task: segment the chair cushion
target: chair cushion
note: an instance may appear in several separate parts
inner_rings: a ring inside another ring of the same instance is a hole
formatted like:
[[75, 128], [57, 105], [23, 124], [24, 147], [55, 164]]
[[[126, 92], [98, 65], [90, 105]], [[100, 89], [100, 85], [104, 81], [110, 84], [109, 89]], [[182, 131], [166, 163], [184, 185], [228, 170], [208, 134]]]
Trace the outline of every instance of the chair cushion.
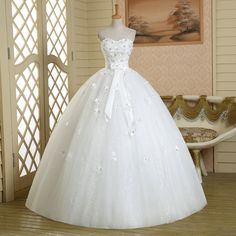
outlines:
[[217, 136], [217, 132], [214, 130], [205, 128], [197, 127], [179, 127], [180, 131], [186, 143], [193, 143], [206, 142], [215, 139]]

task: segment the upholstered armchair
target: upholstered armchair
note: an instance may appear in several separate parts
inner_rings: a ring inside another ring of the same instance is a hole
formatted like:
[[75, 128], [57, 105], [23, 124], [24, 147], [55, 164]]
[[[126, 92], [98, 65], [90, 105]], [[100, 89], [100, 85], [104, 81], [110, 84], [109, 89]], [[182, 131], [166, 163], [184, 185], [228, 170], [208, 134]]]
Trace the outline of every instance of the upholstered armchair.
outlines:
[[236, 97], [230, 97], [206, 96], [191, 96], [193, 95], [184, 96], [178, 95], [180, 96], [164, 96], [162, 97], [181, 132], [191, 153], [200, 181], [202, 181], [202, 174], [206, 176], [207, 174], [203, 160], [201, 150], [212, 147], [219, 143], [236, 135]]

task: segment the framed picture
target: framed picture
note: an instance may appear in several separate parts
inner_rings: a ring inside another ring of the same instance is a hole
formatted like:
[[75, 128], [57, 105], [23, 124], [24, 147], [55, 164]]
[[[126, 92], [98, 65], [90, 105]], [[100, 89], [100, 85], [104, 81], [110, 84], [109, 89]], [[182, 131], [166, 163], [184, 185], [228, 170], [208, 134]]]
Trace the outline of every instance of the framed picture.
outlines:
[[136, 30], [135, 45], [166, 45], [187, 44], [202, 43], [203, 37], [203, 27], [202, 0], [126, 0], [126, 24], [128, 27]]

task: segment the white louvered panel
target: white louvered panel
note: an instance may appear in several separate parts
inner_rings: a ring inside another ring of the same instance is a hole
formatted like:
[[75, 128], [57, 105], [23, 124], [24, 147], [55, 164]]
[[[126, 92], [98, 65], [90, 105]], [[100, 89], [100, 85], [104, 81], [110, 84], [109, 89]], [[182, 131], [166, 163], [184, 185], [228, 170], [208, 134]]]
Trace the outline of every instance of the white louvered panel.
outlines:
[[102, 16], [102, 18], [94, 19], [89, 19], [88, 21], [88, 25], [91, 27], [103, 27], [107, 25], [108, 19], [107, 17]]
[[216, 9], [219, 10], [227, 10], [236, 9], [236, 1], [234, 0], [216, 0], [217, 4], [216, 5]]
[[74, 59], [79, 60], [88, 60], [89, 57], [87, 52], [81, 52], [77, 54], [76, 55]]
[[1, 140], [2, 142], [1, 135], [1, 126], [0, 129], [0, 203], [2, 202], [3, 194], [3, 180], [2, 165], [2, 151]]
[[[219, 64], [236, 64], [236, 55], [219, 55], [218, 54], [216, 63]], [[236, 42], [236, 37], [235, 40]]]
[[97, 73], [96, 72], [100, 69], [102, 68], [100, 67], [90, 67], [89, 70], [91, 74]]
[[226, 162], [222, 163], [218, 162], [215, 165], [215, 172], [222, 173], [235, 173], [236, 171], [236, 163]]
[[99, 20], [103, 15], [103, 11], [106, 10], [111, 10], [111, 2], [113, 1], [102, 0], [104, 1], [95, 0], [93, 1], [89, 1], [88, 4], [88, 11], [94, 11], [98, 13], [100, 12], [99, 18], [96, 18]]
[[216, 11], [216, 15], [218, 20], [221, 19], [228, 19], [235, 18], [235, 11], [234, 9], [222, 10], [224, 9], [219, 9]]
[[75, 5], [75, 9], [77, 9], [82, 10], [86, 12], [87, 10], [87, 1], [81, 0], [74, 0], [75, 4], [74, 7]]
[[112, 1], [106, 0], [73, 0], [72, 15], [73, 32], [72, 41], [72, 45], [74, 52], [74, 57], [73, 68], [74, 76], [72, 90], [72, 96], [86, 80], [93, 74], [103, 67], [104, 67], [104, 59], [100, 47], [100, 43], [97, 37], [98, 31], [103, 28], [110, 24], [111, 20], [112, 10]]
[[220, 73], [236, 73], [236, 64], [234, 63], [226, 63], [222, 64], [217, 64], [217, 69], [216, 69], [217, 71], [215, 72]]
[[[214, 24], [215, 34], [215, 46], [214, 50], [215, 58], [215, 89], [214, 94], [221, 96], [236, 96], [236, 1], [228, 0], [214, 0], [215, 8], [215, 20]], [[227, 141], [221, 143], [215, 147], [215, 172], [236, 172], [236, 137], [235, 137]]]
[[[95, 43], [89, 43], [89, 47], [88, 51], [91, 52], [96, 52], [101, 53], [100, 46], [99, 42]], [[93, 36], [96, 37], [98, 36]]]
[[216, 79], [218, 82], [221, 81], [235, 81], [235, 73], [226, 73], [228, 74], [224, 73], [217, 73]]
[[88, 47], [87, 42], [85, 43], [79, 42], [78, 40], [78, 42], [74, 44], [77, 51], [77, 53], [82, 52], [87, 52], [88, 51]]
[[215, 149], [216, 149], [216, 151], [220, 153], [220, 152], [231, 153], [235, 153], [235, 163], [236, 161], [236, 148], [235, 141], [228, 140], [228, 141], [221, 142], [221, 143], [217, 145]]
[[94, 51], [90, 52], [88, 52], [88, 57], [91, 58], [95, 59], [95, 60], [99, 59], [97, 60], [103, 59], [104, 61], [104, 57], [103, 56], [100, 52]]
[[[87, 76], [86, 77], [88, 76], [87, 68], [88, 69], [86, 65], [86, 68], [78, 68], [80, 67], [75, 68], [75, 72], [79, 77], [79, 78]], [[74, 82], [78, 82], [81, 80], [77, 80]], [[75, 79], [77, 79], [76, 77]]]
[[71, 16], [72, 24], [72, 46], [74, 54], [73, 55], [73, 60], [74, 58], [73, 65], [73, 77], [70, 95], [73, 96], [89, 75], [88, 70], [88, 47], [87, 40], [88, 42], [87, 15], [87, 1], [85, 0], [72, 0]]
[[87, 61], [85, 61], [88, 59], [86, 59], [84, 60], [83, 58], [82, 60], [78, 60], [77, 65], [78, 68], [87, 68], [88, 66]]
[[222, 37], [218, 38], [216, 44], [217, 42], [217, 46], [235, 46], [236, 44], [236, 35], [235, 37], [231, 36], [233, 37]]
[[100, 42], [97, 36], [97, 31], [96, 33], [92, 35], [92, 33], [88, 39], [88, 43], [90, 44], [91, 43], [95, 43], [96, 44]]
[[[97, 2], [97, 3], [100, 2], [108, 2], [105, 0], [87, 0], [88, 3], [92, 3]], [[86, 0], [84, 0], [84, 1], [85, 1]]]
[[80, 8], [74, 8], [74, 10], [75, 18], [80, 19], [86, 19], [87, 15], [87, 14], [86, 10], [84, 10]]
[[80, 34], [76, 34], [77, 37], [79, 42], [82, 44], [86, 44], [88, 40], [87, 39], [87, 35]]
[[217, 55], [235, 55], [236, 53], [236, 46], [232, 45], [233, 46], [217, 46], [217, 47], [216, 51]]
[[216, 87], [217, 90], [220, 91], [233, 91], [231, 90], [235, 91], [235, 89], [234, 89], [236, 85], [236, 81], [231, 82], [227, 82], [223, 81], [224, 82], [219, 81], [221, 82], [217, 82]]
[[220, 156], [220, 153], [216, 153], [218, 154], [214, 157], [216, 158], [218, 163], [226, 163], [224, 162], [236, 163], [235, 154], [232, 152], [226, 152], [225, 151], [224, 156], [223, 158], [221, 154]]
[[108, 17], [108, 20], [111, 16], [111, 10], [110, 8], [108, 9], [103, 9], [102, 12], [102, 17], [101, 15], [101, 11], [93, 11], [93, 14], [90, 14], [90, 15], [89, 19], [93, 20], [91, 19], [95, 20], [99, 18], [102, 19], [107, 19]]
[[112, 1], [104, 0], [89, 0], [88, 3], [88, 28], [89, 42], [88, 40], [89, 48], [88, 52], [89, 54], [89, 74], [91, 75], [103, 67], [104, 67], [104, 60], [100, 47], [100, 43], [98, 39], [97, 35], [100, 30], [105, 27], [111, 23], [112, 7]]
[[89, 68], [95, 68], [99, 67], [100, 68], [104, 67], [104, 59], [93, 59], [89, 60]]
[[218, 38], [221, 37], [235, 37], [236, 35], [236, 28], [217, 28], [216, 35]]
[[228, 96], [235, 96], [235, 90], [227, 91], [223, 90], [225, 91], [219, 91], [221, 90], [217, 91], [217, 96], [227, 97]]
[[234, 18], [227, 19], [221, 18], [223, 19], [217, 19], [217, 27], [220, 28], [225, 28], [226, 24], [227, 26], [227, 28], [234, 28], [234, 27], [236, 24], [236, 19]]
[[86, 18], [78, 17], [74, 17], [79, 20], [74, 24], [77, 26], [81, 27], [85, 27], [87, 24], [87, 19]]

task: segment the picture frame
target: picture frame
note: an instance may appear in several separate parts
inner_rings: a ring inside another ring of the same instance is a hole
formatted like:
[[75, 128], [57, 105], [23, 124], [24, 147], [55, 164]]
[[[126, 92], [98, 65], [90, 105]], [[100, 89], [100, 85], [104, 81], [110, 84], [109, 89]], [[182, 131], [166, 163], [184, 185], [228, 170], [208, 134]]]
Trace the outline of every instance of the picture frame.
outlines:
[[125, 22], [126, 26], [136, 30], [136, 36], [134, 42], [135, 46], [171, 45], [186, 44], [199, 44], [203, 43], [203, 0], [133, 0], [125, 0]]

